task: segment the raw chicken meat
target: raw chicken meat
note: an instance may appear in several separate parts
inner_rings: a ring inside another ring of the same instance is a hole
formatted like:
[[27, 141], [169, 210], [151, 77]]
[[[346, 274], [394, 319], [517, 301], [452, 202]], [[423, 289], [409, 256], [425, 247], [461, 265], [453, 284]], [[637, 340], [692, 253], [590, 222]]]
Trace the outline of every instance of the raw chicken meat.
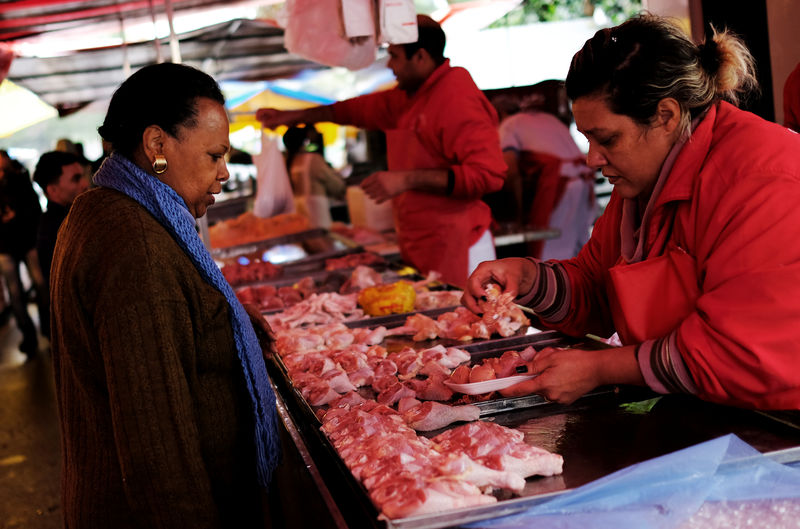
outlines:
[[519, 307], [513, 302], [513, 296], [509, 293], [501, 293], [499, 286], [491, 282], [486, 288], [486, 301], [479, 301], [479, 306], [483, 312], [482, 320], [486, 325], [490, 332], [499, 334], [502, 336], [511, 336], [523, 326], [528, 326], [530, 322]]
[[403, 418], [410, 427], [417, 431], [430, 431], [443, 428], [455, 422], [464, 421], [476, 421], [480, 416], [480, 408], [471, 405], [459, 406], [450, 406], [432, 401], [426, 401], [407, 411], [403, 414]]
[[462, 451], [475, 460], [491, 468], [511, 471], [526, 477], [533, 475], [547, 476], [562, 473], [563, 458], [559, 455], [551, 453], [543, 449], [529, 445], [524, 442], [524, 436], [521, 432], [486, 421], [475, 421], [447, 431], [433, 438], [437, 450], [443, 453]]
[[506, 489], [518, 492], [524, 488], [526, 480], [523, 476], [507, 470], [497, 470], [484, 466], [470, 458], [465, 453], [457, 453], [451, 455], [449, 459], [439, 467], [445, 474], [457, 476], [474, 485], [482, 488], [486, 487]]
[[339, 290], [339, 293], [346, 294], [356, 293], [367, 288], [383, 284], [383, 279], [380, 273], [373, 269], [367, 266], [359, 265], [353, 271], [350, 277], [342, 286]]

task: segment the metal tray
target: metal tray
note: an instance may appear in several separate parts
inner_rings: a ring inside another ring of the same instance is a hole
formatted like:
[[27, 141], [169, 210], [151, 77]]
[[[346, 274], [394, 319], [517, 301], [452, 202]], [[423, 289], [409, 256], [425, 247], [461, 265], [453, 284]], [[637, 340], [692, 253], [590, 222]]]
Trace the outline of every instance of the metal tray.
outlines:
[[274, 263], [285, 265], [290, 263], [295, 264], [302, 262], [314, 262], [359, 251], [364, 251], [362, 247], [345, 238], [321, 228], [313, 229], [255, 242], [210, 250], [214, 259], [223, 262], [233, 260], [240, 257], [246, 257], [250, 259], [261, 258], [265, 251], [284, 245], [293, 246], [303, 257]]
[[[524, 431], [527, 442], [561, 454], [565, 462], [563, 475], [549, 477], [529, 478], [521, 494], [516, 495], [503, 491], [497, 492], [498, 504], [392, 520], [381, 520], [365, 489], [352, 475], [319, 428], [320, 423], [314, 410], [292, 386], [279, 358], [273, 358], [273, 368], [292, 403], [293, 409], [321, 450], [314, 459], [322, 458], [325, 465], [336, 469], [327, 478], [330, 488], [349, 490], [348, 500], [358, 503], [365, 519], [357, 526], [393, 529], [432, 529], [457, 526], [476, 521], [513, 514], [625, 467], [733, 432], [760, 451], [783, 463], [800, 461], [800, 429], [760, 413], [708, 403], [687, 395], [659, 396], [644, 388], [621, 386], [599, 388], [567, 406], [549, 402], [537, 396], [493, 400], [479, 403], [482, 418]], [[595, 342], [575, 339], [549, 331], [539, 334], [466, 345], [477, 356], [524, 346], [577, 345], [584, 347], [603, 347]], [[431, 437], [441, 432], [419, 433]]]

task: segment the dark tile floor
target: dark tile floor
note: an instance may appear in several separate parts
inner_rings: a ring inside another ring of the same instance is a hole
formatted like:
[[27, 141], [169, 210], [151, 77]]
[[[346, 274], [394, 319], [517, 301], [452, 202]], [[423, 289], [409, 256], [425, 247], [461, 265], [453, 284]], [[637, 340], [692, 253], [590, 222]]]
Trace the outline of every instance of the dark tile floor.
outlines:
[[54, 529], [62, 527], [62, 518], [59, 499], [60, 477], [60, 449], [52, 366], [46, 340], [40, 339], [41, 354], [27, 363], [17, 347], [22, 338], [12, 317], [0, 326], [0, 529], [24, 528], [41, 529]]

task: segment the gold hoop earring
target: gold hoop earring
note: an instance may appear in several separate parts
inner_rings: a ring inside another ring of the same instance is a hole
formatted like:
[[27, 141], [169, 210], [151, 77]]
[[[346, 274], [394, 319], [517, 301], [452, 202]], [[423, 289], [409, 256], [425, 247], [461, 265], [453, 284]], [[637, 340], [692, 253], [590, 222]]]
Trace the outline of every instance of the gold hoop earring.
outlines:
[[152, 164], [153, 171], [157, 174], [163, 174], [167, 169], [167, 161], [163, 154], [157, 154]]

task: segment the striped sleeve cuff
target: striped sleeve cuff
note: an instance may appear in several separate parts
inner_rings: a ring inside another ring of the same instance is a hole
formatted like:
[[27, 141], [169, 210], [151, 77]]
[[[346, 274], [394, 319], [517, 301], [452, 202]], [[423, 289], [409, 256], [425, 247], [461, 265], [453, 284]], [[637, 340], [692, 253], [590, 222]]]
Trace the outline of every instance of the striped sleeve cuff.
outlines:
[[698, 390], [682, 358], [677, 345], [676, 332], [674, 331], [665, 337], [654, 340], [648, 340], [639, 345], [636, 351], [637, 360], [641, 371], [647, 385], [656, 392], [664, 394], [671, 393], [682, 393], [697, 394]]
[[528, 258], [538, 269], [537, 276], [529, 292], [517, 298], [514, 302], [531, 308], [545, 321], [549, 323], [559, 323], [566, 317], [568, 310], [568, 305], [571, 298], [571, 290], [567, 275], [562, 266], [556, 262], [541, 262], [533, 258]]

